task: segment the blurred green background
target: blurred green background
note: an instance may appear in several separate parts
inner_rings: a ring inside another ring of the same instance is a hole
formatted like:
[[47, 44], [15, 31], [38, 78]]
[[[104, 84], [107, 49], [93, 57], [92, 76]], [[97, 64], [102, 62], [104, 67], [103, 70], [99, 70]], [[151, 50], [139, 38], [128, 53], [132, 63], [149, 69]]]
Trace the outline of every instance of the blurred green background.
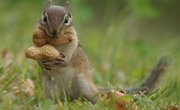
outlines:
[[[141, 82], [150, 70], [157, 62], [161, 56], [169, 56], [171, 59], [170, 67], [167, 72], [167, 74], [163, 76], [162, 80], [159, 86], [162, 90], [166, 89], [165, 96], [165, 102], [174, 103], [180, 102], [180, 81], [178, 77], [180, 76], [180, 25], [180, 0], [103, 0], [99, 1], [95, 0], [70, 0], [74, 25], [77, 31], [80, 41], [88, 55], [94, 68], [94, 79], [96, 83], [102, 86], [112, 85], [115, 87], [130, 87]], [[35, 83], [37, 93], [41, 93], [41, 81], [39, 78], [40, 70], [35, 62], [25, 58], [24, 53], [25, 49], [32, 45], [32, 34], [40, 18], [43, 11], [43, 7], [45, 6], [46, 0], [0, 0], [0, 51], [2, 56], [7, 51], [13, 54], [13, 59], [14, 63], [9, 67], [3, 67], [4, 61], [3, 56], [0, 60], [2, 70], [1, 74], [9, 73], [3, 81], [0, 77], [0, 87], [2, 88], [6, 85], [4, 89], [6, 92], [1, 93], [1, 98], [11, 87], [11, 83], [15, 82], [19, 79], [31, 78]], [[54, 0], [54, 4], [59, 5], [63, 5], [66, 0]], [[5, 80], [8, 80], [9, 76], [14, 76], [11, 74], [17, 74], [15, 78], [6, 84]], [[37, 95], [35, 99], [42, 96]], [[8, 71], [7, 73], [3, 71]]]

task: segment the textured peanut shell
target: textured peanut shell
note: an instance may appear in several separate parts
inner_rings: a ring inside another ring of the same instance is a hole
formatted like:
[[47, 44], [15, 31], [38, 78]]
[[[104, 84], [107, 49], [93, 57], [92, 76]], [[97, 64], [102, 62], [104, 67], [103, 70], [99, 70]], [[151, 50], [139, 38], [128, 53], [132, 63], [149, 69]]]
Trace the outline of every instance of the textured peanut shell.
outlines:
[[35, 46], [40, 47], [46, 44], [49, 44], [53, 46], [59, 46], [69, 43], [73, 40], [71, 34], [65, 34], [67, 35], [63, 34], [64, 32], [58, 37], [56, 38], [48, 37], [43, 30], [37, 27], [33, 35], [33, 42]]
[[35, 32], [33, 34], [33, 42], [35, 46], [40, 47], [46, 44], [47, 44], [46, 36], [45, 32], [41, 29], [40, 28], [36, 28]]
[[47, 37], [46, 39], [48, 44], [55, 46], [59, 46], [70, 43], [72, 40], [73, 40], [71, 35], [70, 34], [68, 35], [59, 35], [61, 36], [57, 38], [53, 38]]
[[25, 54], [26, 54], [26, 57], [36, 60], [52, 59], [58, 58], [59, 57], [59, 53], [57, 49], [54, 47], [48, 44], [46, 45], [45, 45], [41, 47], [32, 46], [29, 48], [27, 50]]

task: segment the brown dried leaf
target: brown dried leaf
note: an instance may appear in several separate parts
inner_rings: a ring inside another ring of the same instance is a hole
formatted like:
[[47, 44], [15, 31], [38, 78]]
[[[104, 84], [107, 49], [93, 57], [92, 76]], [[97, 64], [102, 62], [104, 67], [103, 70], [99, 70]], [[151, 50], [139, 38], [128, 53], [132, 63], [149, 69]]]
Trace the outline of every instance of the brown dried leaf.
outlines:
[[179, 108], [175, 105], [168, 107], [169, 110], [180, 110], [180, 108]]
[[115, 102], [116, 110], [127, 110], [126, 106], [129, 104], [130, 106], [130, 104], [133, 106], [129, 107], [132, 109], [130, 110], [138, 110], [138, 108], [135, 102], [131, 101], [124, 100], [122, 97], [126, 95], [125, 94], [118, 91], [112, 90], [109, 92], [108, 92], [106, 96], [109, 101], [109, 103], [113, 103], [113, 100]]
[[5, 49], [1, 52], [3, 53], [2, 59], [3, 57], [3, 65], [5, 68], [10, 66], [14, 61], [14, 54], [13, 56], [12, 52], [8, 51], [10, 50]]
[[34, 89], [35, 87], [33, 81], [31, 79], [27, 79], [23, 81], [22, 84], [22, 89], [25, 94], [30, 97], [33, 96], [34, 96]]
[[12, 91], [9, 95], [13, 96], [17, 96], [21, 94], [25, 94], [26, 96], [30, 97], [34, 96], [34, 89], [35, 87], [33, 81], [30, 79], [25, 79], [27, 80], [22, 80], [19, 84], [21, 85], [17, 86], [14, 86]]

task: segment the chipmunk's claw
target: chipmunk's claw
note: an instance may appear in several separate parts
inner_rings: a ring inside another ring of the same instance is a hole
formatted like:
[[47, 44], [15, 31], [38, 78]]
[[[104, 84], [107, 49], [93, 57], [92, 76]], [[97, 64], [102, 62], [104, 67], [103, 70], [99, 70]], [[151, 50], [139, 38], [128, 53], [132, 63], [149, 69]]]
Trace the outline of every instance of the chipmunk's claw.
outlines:
[[46, 70], [52, 70], [52, 67], [56, 65], [64, 64], [65, 59], [65, 55], [62, 53], [60, 53], [60, 56], [58, 58], [54, 59], [46, 59], [41, 61], [43, 66]]

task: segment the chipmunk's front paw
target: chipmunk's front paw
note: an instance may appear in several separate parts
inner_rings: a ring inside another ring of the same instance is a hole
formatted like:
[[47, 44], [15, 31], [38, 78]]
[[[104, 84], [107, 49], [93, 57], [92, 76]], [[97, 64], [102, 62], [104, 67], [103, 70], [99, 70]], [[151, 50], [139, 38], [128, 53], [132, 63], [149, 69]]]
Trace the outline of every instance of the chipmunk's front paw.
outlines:
[[64, 64], [65, 60], [65, 55], [62, 53], [60, 53], [60, 56], [58, 58], [54, 59], [46, 59], [41, 61], [44, 69], [48, 70], [52, 70], [53, 66]]

